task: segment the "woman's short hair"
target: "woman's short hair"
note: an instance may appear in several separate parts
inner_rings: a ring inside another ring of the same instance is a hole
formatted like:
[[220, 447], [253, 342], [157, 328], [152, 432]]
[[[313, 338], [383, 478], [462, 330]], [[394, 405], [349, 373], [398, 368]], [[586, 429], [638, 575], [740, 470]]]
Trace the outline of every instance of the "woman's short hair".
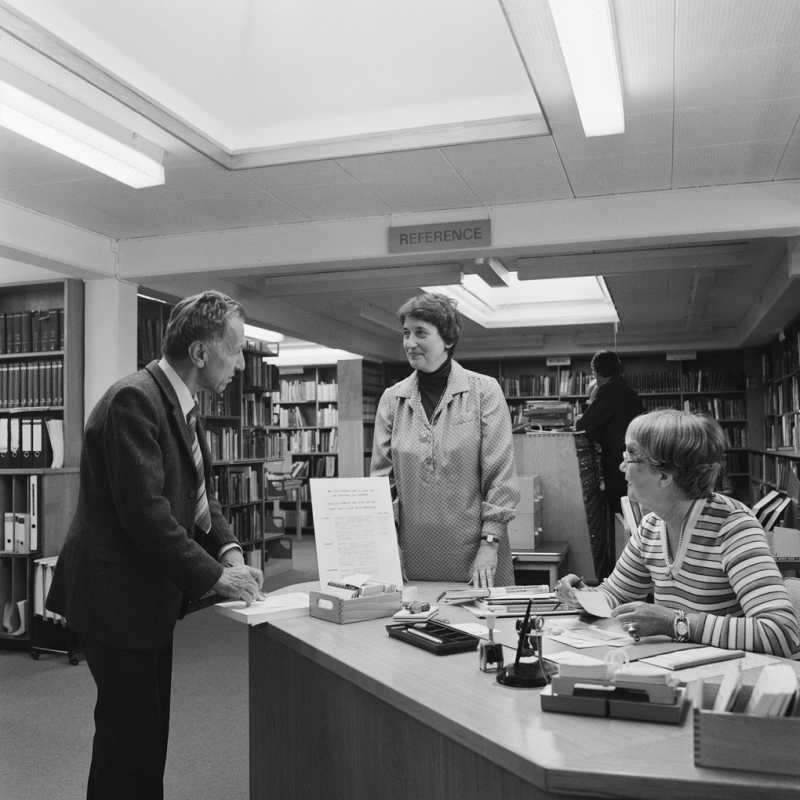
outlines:
[[628, 426], [626, 438], [635, 441], [642, 456], [654, 466], [672, 475], [677, 486], [692, 500], [707, 496], [712, 493], [724, 459], [725, 436], [718, 422], [710, 416], [671, 409], [665, 409], [644, 414], [635, 418]]
[[408, 316], [420, 319], [435, 326], [445, 343], [453, 349], [458, 342], [462, 329], [462, 317], [457, 308], [455, 301], [442, 294], [427, 292], [423, 292], [407, 300], [397, 311], [397, 316], [402, 324]]
[[174, 307], [168, 320], [162, 343], [162, 352], [165, 357], [182, 360], [188, 356], [188, 349], [192, 342], [220, 339], [224, 336], [226, 321], [230, 316], [237, 316], [244, 320], [245, 314], [242, 305], [223, 293], [213, 290], [207, 290], [179, 301]]

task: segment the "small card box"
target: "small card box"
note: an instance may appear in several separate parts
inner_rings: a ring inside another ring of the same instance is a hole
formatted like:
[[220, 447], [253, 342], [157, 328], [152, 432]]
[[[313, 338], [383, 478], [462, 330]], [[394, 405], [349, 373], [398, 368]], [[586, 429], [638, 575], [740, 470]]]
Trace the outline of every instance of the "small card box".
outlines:
[[309, 597], [309, 612], [310, 616], [342, 624], [386, 617], [390, 617], [402, 607], [402, 591], [389, 592], [350, 599], [345, 599], [320, 591], [311, 591]]
[[[694, 713], [694, 763], [699, 766], [753, 771], [767, 773], [800, 776], [800, 762], [797, 743], [800, 739], [800, 717], [766, 717], [734, 712], [715, 712], [695, 708]], [[744, 686], [742, 692], [747, 693], [752, 687]]]

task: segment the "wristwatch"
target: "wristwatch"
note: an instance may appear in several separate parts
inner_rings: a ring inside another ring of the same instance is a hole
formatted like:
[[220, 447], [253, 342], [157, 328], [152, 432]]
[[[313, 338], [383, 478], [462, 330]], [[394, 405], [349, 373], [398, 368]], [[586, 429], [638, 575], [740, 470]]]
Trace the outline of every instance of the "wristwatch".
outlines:
[[500, 537], [496, 535], [486, 533], [488, 534], [481, 534], [481, 540], [486, 543], [491, 544], [495, 544], [499, 545], [500, 541]]
[[690, 632], [690, 628], [685, 611], [681, 610], [676, 612], [673, 624], [673, 637], [675, 641], [681, 642], [685, 642], [689, 641]]

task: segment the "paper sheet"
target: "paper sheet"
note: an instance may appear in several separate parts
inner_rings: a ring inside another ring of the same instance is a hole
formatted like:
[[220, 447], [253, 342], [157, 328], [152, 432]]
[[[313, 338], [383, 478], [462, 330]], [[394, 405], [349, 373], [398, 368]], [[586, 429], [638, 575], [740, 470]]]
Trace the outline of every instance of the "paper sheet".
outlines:
[[252, 625], [260, 624], [272, 618], [308, 614], [309, 602], [309, 594], [302, 592], [291, 592], [283, 594], [270, 594], [265, 599], [255, 602], [248, 606], [241, 600], [226, 601], [215, 604], [215, 608], [225, 615]]
[[602, 618], [609, 618], [612, 614], [611, 608], [605, 595], [601, 591], [583, 590], [575, 590], [574, 592], [577, 600], [586, 612], [594, 616]]
[[388, 477], [344, 478], [310, 479], [310, 485], [320, 583], [324, 586], [330, 580], [341, 580], [342, 576], [354, 573], [363, 573], [375, 580], [402, 586], [402, 575]]

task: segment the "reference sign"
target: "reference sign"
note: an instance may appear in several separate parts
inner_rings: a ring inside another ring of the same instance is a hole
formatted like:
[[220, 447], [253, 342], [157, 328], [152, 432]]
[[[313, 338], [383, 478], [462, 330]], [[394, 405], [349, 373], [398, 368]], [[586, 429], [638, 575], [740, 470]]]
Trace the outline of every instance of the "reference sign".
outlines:
[[389, 227], [388, 248], [390, 253], [400, 253], [485, 247], [491, 244], [491, 221], [487, 219], [456, 222], [428, 224], [424, 225]]

